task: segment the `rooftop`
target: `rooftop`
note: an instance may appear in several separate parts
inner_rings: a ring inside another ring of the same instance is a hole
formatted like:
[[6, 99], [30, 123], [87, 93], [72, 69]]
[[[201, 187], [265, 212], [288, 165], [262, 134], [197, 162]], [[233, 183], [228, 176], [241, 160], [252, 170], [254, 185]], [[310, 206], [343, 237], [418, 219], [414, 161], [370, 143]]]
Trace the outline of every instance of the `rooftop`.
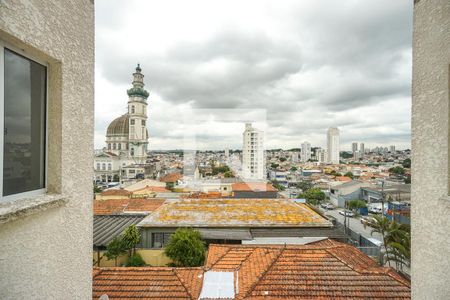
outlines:
[[201, 277], [203, 273], [202, 268], [179, 268], [157, 267], [141, 267], [137, 268], [129, 267], [118, 267], [116, 268], [94, 268], [93, 273], [93, 299], [98, 299], [104, 294], [108, 295], [109, 299], [198, 299], [200, 292], [202, 281]]
[[147, 214], [155, 210], [161, 206], [166, 200], [160, 199], [152, 199], [128, 198], [126, 199], [115, 199], [99, 200], [95, 200], [93, 205], [94, 215], [102, 215], [125, 214], [136, 213]]
[[168, 203], [146, 217], [139, 225], [143, 227], [332, 227], [333, 224], [304, 204], [298, 204], [286, 199], [211, 199], [184, 199], [177, 202]]
[[257, 192], [264, 191], [275, 192], [278, 190], [274, 188], [272, 184], [268, 183], [260, 182], [238, 182], [240, 183], [236, 183], [232, 184], [232, 190], [235, 191], [252, 191]]
[[162, 182], [175, 182], [177, 181], [183, 177], [181, 173], [176, 172], [174, 173], [170, 173], [163, 176], [159, 179]]
[[106, 247], [108, 243], [116, 237], [123, 233], [126, 228], [131, 225], [135, 225], [141, 221], [146, 216], [142, 215], [103, 215], [101, 216], [94, 216], [93, 225], [93, 245], [96, 247]]
[[158, 268], [152, 267], [130, 268], [94, 268], [93, 283], [93, 300], [106, 293], [111, 299], [198, 299], [204, 284], [204, 275], [210, 273], [234, 274], [235, 299], [375, 299], [411, 299], [410, 283], [390, 268], [382, 267], [357, 249], [349, 245], [328, 239], [304, 245], [210, 245], [206, 262], [204, 268]]

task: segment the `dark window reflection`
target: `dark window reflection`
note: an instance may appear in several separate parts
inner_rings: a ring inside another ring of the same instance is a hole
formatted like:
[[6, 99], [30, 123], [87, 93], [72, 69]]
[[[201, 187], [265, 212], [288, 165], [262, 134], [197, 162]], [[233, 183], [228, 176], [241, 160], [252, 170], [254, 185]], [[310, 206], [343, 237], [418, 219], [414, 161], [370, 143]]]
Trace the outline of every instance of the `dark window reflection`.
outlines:
[[45, 148], [46, 138], [45, 134], [46, 96], [46, 67], [21, 56], [5, 48], [4, 81], [4, 148], [3, 171], [3, 196], [45, 188]]

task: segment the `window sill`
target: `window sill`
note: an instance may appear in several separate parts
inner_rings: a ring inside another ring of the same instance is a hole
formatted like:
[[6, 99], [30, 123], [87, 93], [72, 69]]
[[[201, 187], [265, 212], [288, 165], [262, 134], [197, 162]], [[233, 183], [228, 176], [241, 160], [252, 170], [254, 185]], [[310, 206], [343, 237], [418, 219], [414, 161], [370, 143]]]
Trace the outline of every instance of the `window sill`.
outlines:
[[52, 208], [59, 207], [63, 205], [67, 202], [68, 198], [65, 196], [58, 194], [47, 194], [43, 195], [16, 200], [12, 200], [2, 203], [0, 201], [0, 224], [10, 222], [20, 218], [34, 214]]

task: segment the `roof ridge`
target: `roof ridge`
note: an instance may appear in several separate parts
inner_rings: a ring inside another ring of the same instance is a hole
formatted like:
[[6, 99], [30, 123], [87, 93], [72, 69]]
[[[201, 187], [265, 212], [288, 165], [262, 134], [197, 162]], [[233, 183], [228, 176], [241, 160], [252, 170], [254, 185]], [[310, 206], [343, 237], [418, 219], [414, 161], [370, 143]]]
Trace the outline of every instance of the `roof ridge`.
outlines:
[[280, 250], [278, 254], [266, 268], [262, 273], [261, 275], [257, 277], [257, 279], [250, 287], [246, 293], [243, 297], [244, 299], [247, 297], [248, 297], [255, 287], [273, 266], [279, 259], [286, 249], [287, 249], [285, 244], [284, 247], [280, 249]]
[[[179, 281], [191, 299], [194, 299], [193, 295], [190, 293], [184, 282], [180, 277], [177, 272], [176, 269], [173, 269], [172, 271]], [[203, 284], [203, 279], [202, 282]]]

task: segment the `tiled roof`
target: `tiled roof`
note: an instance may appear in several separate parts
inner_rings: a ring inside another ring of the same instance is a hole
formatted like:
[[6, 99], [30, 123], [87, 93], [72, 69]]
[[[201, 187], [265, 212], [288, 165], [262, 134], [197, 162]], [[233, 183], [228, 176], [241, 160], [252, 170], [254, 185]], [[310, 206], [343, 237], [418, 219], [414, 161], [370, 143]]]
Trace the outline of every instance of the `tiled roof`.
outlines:
[[410, 283], [390, 268], [381, 267], [374, 261], [352, 246], [330, 240], [326, 240], [307, 245], [283, 246], [210, 245], [206, 266], [206, 270], [221, 271], [237, 271], [238, 275], [239, 293], [237, 299], [298, 299], [373, 299], [377, 298], [392, 299], [410, 299]]
[[202, 281], [201, 278], [204, 271], [200, 268], [177, 268], [155, 267], [141, 267], [137, 268], [129, 267], [118, 267], [114, 268], [94, 268], [93, 275], [93, 299], [98, 299], [104, 294], [108, 295], [109, 299], [179, 299], [197, 299], [200, 293]]
[[162, 182], [175, 182], [182, 178], [182, 174], [178, 173], [169, 173], [169, 174], [162, 176], [159, 180]]
[[165, 188], [166, 187], [156, 186], [147, 186], [140, 189], [134, 190], [133, 193], [140, 194], [138, 193], [149, 192], [169, 192], [171, 191]]
[[274, 192], [278, 190], [274, 188], [272, 184], [263, 182], [238, 182], [240, 183], [236, 183], [232, 184], [232, 190], [235, 191], [248, 191], [261, 192], [261, 191]]
[[332, 227], [333, 224], [304, 204], [298, 204], [286, 199], [207, 199], [183, 199], [177, 202], [168, 203], [147, 216], [140, 224], [140, 226], [147, 227]]
[[126, 199], [116, 199], [98, 200], [94, 200], [93, 211], [94, 209], [94, 215], [108, 215], [117, 214], [138, 212], [143, 213], [148, 213], [153, 211], [160, 207], [166, 200], [160, 199], [151, 199], [129, 198]]
[[123, 189], [109, 189], [101, 192], [101, 196], [128, 196], [132, 194], [131, 192]]

